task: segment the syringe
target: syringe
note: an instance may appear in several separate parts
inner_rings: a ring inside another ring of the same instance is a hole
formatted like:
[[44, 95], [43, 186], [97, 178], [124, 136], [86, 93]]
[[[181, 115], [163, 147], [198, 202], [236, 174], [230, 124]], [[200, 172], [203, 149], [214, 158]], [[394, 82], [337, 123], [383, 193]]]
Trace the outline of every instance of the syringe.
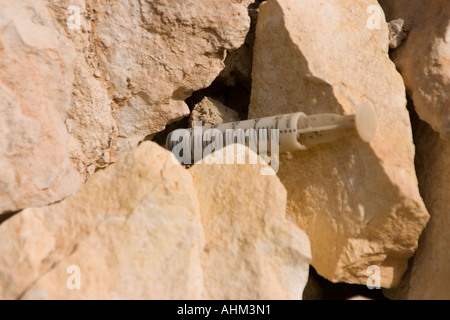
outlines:
[[[264, 137], [269, 145], [271, 142], [271, 130], [278, 129], [279, 135], [275, 135], [279, 141], [279, 153], [290, 151], [305, 150], [309, 147], [320, 144], [328, 143], [352, 134], [358, 134], [361, 139], [366, 142], [370, 142], [376, 134], [376, 115], [372, 107], [367, 104], [362, 104], [357, 107], [356, 115], [324, 114], [310, 115], [308, 116], [301, 112], [222, 124], [213, 126], [205, 126], [197, 128], [184, 129], [186, 134], [175, 134], [179, 129], [174, 131], [169, 134], [166, 140], [166, 148], [172, 151], [176, 145], [180, 144], [180, 137], [189, 136], [191, 144], [189, 149], [193, 151], [196, 147], [205, 148], [205, 141], [211, 141], [212, 136], [217, 137], [217, 132], [221, 132], [221, 139], [224, 146], [230, 143], [235, 143], [239, 141], [244, 141], [248, 142], [251, 133], [259, 134], [261, 131], [266, 133], [258, 138]], [[196, 130], [200, 130], [200, 135], [196, 134]], [[244, 138], [239, 140], [240, 134]], [[207, 129], [217, 129], [215, 131]]]

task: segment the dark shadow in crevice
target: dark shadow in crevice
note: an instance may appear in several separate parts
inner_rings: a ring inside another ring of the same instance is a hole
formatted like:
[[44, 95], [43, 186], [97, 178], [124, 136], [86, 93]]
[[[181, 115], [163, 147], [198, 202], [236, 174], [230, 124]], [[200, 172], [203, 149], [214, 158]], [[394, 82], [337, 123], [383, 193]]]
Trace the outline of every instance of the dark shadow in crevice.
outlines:
[[436, 144], [441, 139], [438, 133], [433, 130], [429, 124], [421, 120], [415, 109], [413, 101], [409, 92], [407, 92], [407, 107], [409, 112], [415, 148], [415, 168], [418, 181], [419, 190], [425, 205], [429, 211], [430, 215], [430, 220], [420, 236], [418, 242], [418, 247], [413, 256], [408, 261], [408, 267], [398, 287], [384, 290], [385, 295], [394, 300], [410, 299], [410, 294], [414, 294], [414, 289], [409, 286], [414, 282], [413, 276], [417, 273], [415, 262], [416, 257], [421, 255], [422, 246], [425, 247], [429, 236], [428, 229], [433, 220], [433, 216], [430, 210], [432, 207], [432, 199], [430, 203], [429, 193], [427, 192], [431, 186], [426, 183], [434, 179], [432, 169], [430, 169], [436, 160], [435, 156], [436, 154], [435, 150]]
[[250, 27], [244, 43], [241, 47], [233, 51], [229, 51], [224, 62], [225, 68], [209, 87], [195, 92], [186, 101], [191, 111], [204, 97], [210, 97], [219, 101], [228, 107], [236, 111], [242, 120], [248, 119], [248, 108], [250, 103], [250, 99], [252, 83], [251, 75], [252, 71], [253, 49], [255, 40], [255, 32], [259, 7], [264, 0], [257, 0], [248, 6], [248, 12], [251, 19]]
[[159, 144], [160, 146], [165, 147], [165, 144], [167, 136], [173, 131], [183, 128], [188, 128], [188, 121], [189, 117], [185, 117], [185, 118], [167, 125], [165, 129], [162, 131], [152, 136], [148, 136], [143, 140], [146, 141], [150, 140], [155, 142]]
[[[316, 146], [305, 151], [292, 152], [288, 155], [281, 155], [278, 176], [287, 190], [287, 209], [289, 218], [299, 226], [307, 226], [310, 233], [312, 254], [320, 253], [321, 257], [330, 257], [317, 262], [317, 268], [322, 272], [326, 263], [329, 270], [339, 270], [343, 267], [338, 265], [352, 248], [354, 241], [367, 241], [371, 243], [384, 243], [387, 234], [398, 222], [391, 219], [393, 211], [398, 217], [399, 221], [408, 217], [413, 210], [417, 210], [412, 201], [399, 203], [399, 199], [404, 199], [404, 193], [387, 173], [386, 164], [376, 151], [381, 148], [366, 143], [357, 137], [353, 137], [328, 144]], [[256, 47], [264, 46], [266, 53], [255, 61], [254, 66], [261, 66], [260, 75], [253, 81], [258, 81], [259, 91], [252, 95], [252, 106], [249, 117], [261, 117], [301, 111], [306, 114], [331, 113], [343, 114], [344, 110], [335, 89], [343, 85], [339, 82], [335, 86], [323, 76], [315, 76], [301, 49], [288, 32], [278, 32], [275, 37], [269, 33], [287, 24], [283, 8], [275, 1], [266, 4], [265, 10], [270, 10], [270, 17], [258, 31], [256, 42]], [[383, 269], [399, 265], [405, 261], [405, 252], [391, 250], [387, 243], [383, 248], [370, 258], [371, 263]], [[365, 97], [355, 103], [367, 103], [374, 107], [376, 113], [380, 110], [379, 120], [388, 123], [389, 119], [373, 100], [360, 91], [363, 88], [355, 84], [345, 86], [345, 92], [352, 96], [351, 90]], [[389, 165], [402, 165], [396, 158], [402, 159], [405, 148], [390, 148]], [[394, 269], [389, 282], [396, 283], [403, 274], [401, 267]], [[325, 68], [336, 68], [332, 61], [326, 62], [319, 58], [316, 63], [322, 62]], [[355, 238], [349, 238], [349, 234], [341, 230], [358, 230]], [[393, 130], [389, 132], [377, 132], [388, 140], [390, 134], [399, 133]], [[364, 268], [364, 264], [348, 266], [353, 272], [359, 268]], [[367, 252], [354, 253], [361, 259], [367, 259]], [[320, 241], [320, 232], [325, 233]], [[264, 76], [263, 72], [267, 72], [269, 76]], [[358, 227], [352, 226], [353, 221]]]
[[303, 296], [303, 300], [346, 300], [356, 296], [360, 296], [374, 300], [389, 300], [383, 294], [382, 289], [370, 289], [366, 286], [353, 284], [339, 283], [332, 283], [318, 274], [311, 265], [308, 282], [305, 288]]
[[[251, 74], [252, 56], [254, 42], [258, 8], [264, 0], [257, 0], [248, 6], [248, 10], [251, 21], [250, 29], [246, 37], [244, 44], [239, 48], [231, 52], [228, 52], [227, 57], [224, 62], [225, 68], [209, 87], [193, 92], [191, 96], [185, 100], [191, 112], [194, 109], [195, 105], [202, 101], [205, 97], [209, 97], [219, 101], [231, 109], [235, 110], [243, 121], [248, 118], [248, 108], [250, 103], [251, 87], [251, 76], [241, 74], [238, 70], [234, 70], [233, 64], [236, 59], [242, 59], [248, 62], [248, 66]], [[154, 135], [147, 136], [144, 141], [152, 140], [162, 146], [165, 146], [165, 141], [169, 133], [177, 129], [188, 127], [189, 116], [166, 126], [164, 130]], [[244, 57], [239, 55], [248, 55]]]
[[0, 214], [0, 225], [17, 214], [18, 213], [22, 211], [20, 210], [16, 210], [18, 211], [8, 211]]
[[191, 112], [197, 103], [198, 104], [202, 99], [206, 97], [210, 97], [221, 102], [228, 107], [238, 112], [239, 116], [243, 120], [247, 119], [249, 103], [250, 103], [250, 91], [238, 84], [233, 87], [227, 86], [221, 78], [217, 78], [211, 85], [210, 87], [194, 92], [186, 101], [188, 105]]
[[[251, 76], [252, 58], [258, 9], [260, 4], [266, 0], [257, 0], [248, 6], [248, 10], [251, 21], [250, 28], [243, 45], [234, 51], [228, 52], [227, 57], [224, 62], [225, 68], [209, 87], [193, 92], [191, 96], [185, 100], [191, 112], [194, 109], [195, 105], [202, 101], [205, 97], [209, 97], [219, 101], [229, 108], [238, 112], [240, 118], [245, 121], [248, 117], [248, 110], [250, 102], [251, 88], [252, 83]], [[169, 133], [177, 129], [188, 127], [188, 116], [167, 126], [164, 130], [156, 134], [146, 137], [143, 141], [151, 140], [162, 146], [165, 146], [165, 141]], [[246, 62], [250, 74], [244, 75], [232, 65], [239, 59]]]

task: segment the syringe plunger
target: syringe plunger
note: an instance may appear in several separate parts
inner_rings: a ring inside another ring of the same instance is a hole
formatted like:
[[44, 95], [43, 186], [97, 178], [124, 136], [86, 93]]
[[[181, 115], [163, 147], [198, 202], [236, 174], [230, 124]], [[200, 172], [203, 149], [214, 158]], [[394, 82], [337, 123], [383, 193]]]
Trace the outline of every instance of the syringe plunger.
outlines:
[[[263, 129], [267, 130], [267, 140], [271, 139], [271, 130], [277, 129], [279, 133], [279, 152], [304, 150], [311, 146], [331, 142], [353, 133], [357, 133], [363, 141], [369, 142], [374, 138], [376, 130], [376, 116], [372, 107], [367, 104], [362, 104], [357, 107], [357, 111], [355, 115], [322, 114], [312, 115], [308, 116], [301, 112], [275, 116], [271, 117], [227, 123], [214, 126], [205, 126], [200, 128], [202, 134], [207, 136], [207, 140], [211, 141], [212, 131], [207, 129], [214, 129], [218, 130], [222, 133], [223, 143], [234, 143], [236, 136], [236, 130], [241, 132], [249, 130], [258, 133]], [[179, 138], [172, 139], [173, 135], [177, 130], [169, 134], [166, 141], [166, 148], [172, 150], [179, 142]], [[192, 143], [192, 147], [194, 147], [194, 137], [195, 127], [188, 130]], [[204, 145], [204, 139], [200, 138], [201, 140], [200, 145]]]

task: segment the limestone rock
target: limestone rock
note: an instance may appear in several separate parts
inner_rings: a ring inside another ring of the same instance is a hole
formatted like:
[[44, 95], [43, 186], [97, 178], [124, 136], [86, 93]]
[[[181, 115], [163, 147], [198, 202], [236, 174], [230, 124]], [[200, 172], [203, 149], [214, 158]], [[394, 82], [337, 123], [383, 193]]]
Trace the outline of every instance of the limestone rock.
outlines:
[[225, 62], [225, 67], [219, 75], [219, 79], [223, 81], [228, 86], [233, 87], [237, 85], [242, 85], [246, 90], [251, 91], [251, 85], [252, 81], [251, 77], [252, 69], [252, 60], [256, 25], [259, 5], [266, 0], [256, 0], [249, 6], [248, 10], [251, 21], [250, 27], [243, 45], [235, 50], [228, 52]]
[[12, 211], [31, 205], [40, 205], [56, 201], [76, 190], [82, 182], [82, 178], [70, 157], [70, 150], [73, 146], [72, 141], [63, 123], [72, 98], [72, 83], [74, 75], [74, 62], [76, 54], [68, 41], [59, 35], [59, 30], [51, 25], [52, 18], [43, 1], [25, 1], [20, 2], [0, 1], [0, 214], [4, 211]]
[[393, 0], [381, 0], [380, 3], [383, 7], [389, 19], [401, 18], [412, 27], [404, 44], [392, 53], [392, 58], [403, 77], [408, 91], [414, 102], [415, 108], [421, 119], [429, 123], [435, 131], [439, 132], [444, 139], [450, 140], [450, 22], [450, 13], [447, 0], [425, 1]]
[[[117, 163], [97, 173], [72, 197], [52, 206], [27, 209], [0, 225], [0, 299], [202, 299], [206, 297], [214, 299], [300, 299], [307, 280], [311, 256], [308, 237], [294, 224], [286, 219], [286, 191], [276, 176], [259, 175], [263, 165], [195, 165], [188, 171], [174, 162], [170, 153], [152, 142], [145, 142]], [[249, 188], [247, 181], [258, 187]]]
[[187, 115], [189, 111], [184, 101], [194, 90], [207, 87], [222, 70], [226, 50], [236, 49], [243, 43], [250, 24], [247, 7], [251, 0], [233, 0], [225, 2], [203, 0], [113, 1], [67, 0], [26, 0], [22, 1], [1, 1], [0, 9], [0, 213], [49, 204], [60, 200], [75, 192], [97, 169], [105, 167], [133, 148], [147, 136], [162, 130], [169, 123]]
[[229, 122], [240, 121], [239, 115], [237, 112], [229, 108], [223, 104], [219, 101], [208, 97], [205, 97], [202, 101], [197, 104], [194, 108], [189, 119], [189, 127], [193, 127], [195, 121], [202, 121], [202, 126], [209, 125], [214, 125], [221, 124]]
[[403, 19], [395, 19], [397, 20], [390, 21], [388, 25], [389, 31], [389, 48], [391, 49], [395, 49], [399, 47], [403, 42], [406, 37], [409, 30], [406, 26]]
[[184, 101], [196, 90], [209, 86], [225, 66], [223, 62], [226, 56], [226, 50], [236, 49], [243, 44], [250, 24], [247, 8], [251, 0], [212, 1], [204, 0], [174, 0], [140, 1], [128, 0], [116, 2], [105, 2], [98, 9], [95, 24], [103, 70], [109, 77], [114, 99], [117, 103], [115, 114], [118, 121], [120, 133], [125, 139], [119, 139], [119, 148], [124, 149], [134, 146], [147, 135], [161, 131], [167, 123], [184, 117], [190, 113]]
[[430, 220], [420, 239], [418, 249], [411, 262], [408, 272], [403, 280], [400, 288], [388, 290], [387, 294], [390, 298], [406, 300], [450, 300], [450, 255], [448, 249], [450, 245], [450, 237], [448, 231], [450, 227], [450, 201], [449, 197], [450, 183], [450, 142], [440, 139], [439, 134], [433, 131], [429, 125], [421, 121], [415, 128], [415, 134], [417, 150], [417, 156], [416, 160], [420, 191], [431, 216]]
[[329, 112], [354, 115], [355, 107], [349, 97], [358, 103], [367, 103], [373, 106], [377, 114], [377, 134], [369, 145], [355, 137], [280, 157], [279, 177], [288, 191], [288, 213], [308, 235], [311, 242], [312, 264], [319, 274], [334, 282], [366, 284], [368, 277], [368, 265], [380, 266], [382, 287], [392, 287], [398, 283], [406, 269], [408, 260], [417, 248], [418, 238], [430, 217], [419, 194], [414, 167], [414, 150], [409, 116], [406, 107], [405, 89], [401, 77], [388, 57], [389, 37], [387, 23], [383, 20], [379, 29], [367, 29], [368, 7], [378, 5], [375, 0], [320, 1], [270, 0], [261, 5], [258, 18], [253, 66], [253, 84], [249, 118], [259, 117], [300, 111], [310, 114]]
[[[95, 174], [84, 187], [73, 196], [57, 204], [48, 207], [27, 209], [0, 225], [0, 299], [197, 299], [203, 297], [203, 285], [200, 256], [203, 240], [200, 221], [199, 206], [191, 176], [184, 168], [173, 161], [170, 153], [152, 142], [145, 142], [138, 148], [110, 167]], [[74, 265], [79, 271], [80, 289], [72, 288], [76, 283]]]
[[[206, 293], [209, 299], [300, 299], [308, 278], [310, 255], [310, 246], [307, 236], [291, 222], [286, 219], [286, 191], [276, 175], [261, 175], [260, 169], [263, 165], [249, 164], [247, 153], [246, 165], [231, 164], [196, 164], [190, 168], [198, 194], [205, 236], [205, 245], [202, 260]], [[224, 149], [226, 154], [236, 146], [232, 145]], [[212, 154], [203, 159], [208, 163], [208, 158], [216, 156]]]

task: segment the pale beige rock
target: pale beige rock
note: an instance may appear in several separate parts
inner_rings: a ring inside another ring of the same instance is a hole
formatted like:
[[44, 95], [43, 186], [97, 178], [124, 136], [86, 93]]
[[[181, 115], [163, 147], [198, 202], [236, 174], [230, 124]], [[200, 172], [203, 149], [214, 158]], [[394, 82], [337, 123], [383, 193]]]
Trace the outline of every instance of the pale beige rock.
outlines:
[[223, 104], [219, 101], [209, 97], [205, 97], [202, 101], [196, 104], [190, 116], [189, 121], [189, 127], [193, 127], [195, 121], [202, 121], [202, 126], [209, 125], [216, 125], [240, 120], [239, 114], [234, 110], [229, 108]]
[[251, 77], [252, 69], [252, 60], [256, 25], [259, 5], [266, 0], [256, 0], [249, 6], [248, 10], [251, 21], [250, 27], [243, 45], [235, 50], [228, 52], [225, 62], [225, 67], [220, 74], [218, 79], [224, 82], [228, 86], [233, 87], [239, 85], [243, 86], [246, 90], [250, 91], [252, 81]]
[[381, 286], [390, 288], [398, 283], [406, 269], [408, 260], [416, 249], [419, 236], [428, 221], [429, 217], [418, 190], [414, 166], [414, 148], [403, 83], [388, 55], [389, 38], [387, 24], [382, 20], [381, 29], [367, 29], [368, 7], [378, 3], [373, 0], [316, 1], [270, 0], [261, 5], [258, 19], [253, 66], [253, 85], [249, 118], [301, 111], [307, 114], [330, 112], [353, 115], [355, 108], [346, 94], [358, 103], [367, 103], [373, 106], [377, 114], [377, 134], [371, 143], [367, 144], [355, 137], [305, 151], [282, 156], [278, 174], [288, 192], [288, 213], [308, 235], [311, 242], [312, 264], [319, 274], [334, 282], [341, 282], [365, 284], [369, 275], [368, 266], [377, 264], [381, 269]]
[[[203, 297], [203, 279], [201, 270], [200, 253], [203, 243], [199, 207], [191, 175], [184, 168], [173, 161], [170, 153], [153, 142], [144, 142], [139, 148], [127, 155], [117, 163], [95, 174], [84, 187], [73, 196], [60, 203], [48, 207], [27, 209], [0, 225], [0, 299], [197, 299]], [[67, 284], [75, 284], [71, 266], [80, 267], [80, 289], [69, 290]]]
[[208, 86], [222, 69], [226, 50], [236, 49], [243, 43], [250, 21], [247, 10], [250, 0], [220, 2], [203, 0], [115, 1], [80, 0], [25, 0], [21, 1], [1, 1], [0, 9], [0, 213], [49, 204], [60, 200], [73, 193], [98, 169], [106, 166], [134, 147], [147, 136], [164, 129], [165, 125], [187, 115], [189, 111], [184, 101], [193, 91]]
[[[146, 142], [117, 163], [97, 173], [72, 197], [49, 207], [27, 209], [0, 225], [0, 299], [200, 299], [204, 298], [217, 299], [300, 299], [307, 280], [311, 256], [308, 236], [285, 218], [286, 191], [276, 175], [261, 175], [261, 169], [266, 165], [195, 165], [188, 171], [174, 162], [169, 152], [151, 142]], [[77, 267], [79, 271], [80, 289], [70, 289], [76, 282]]]
[[196, 90], [209, 86], [225, 66], [223, 62], [226, 56], [226, 50], [236, 49], [243, 44], [250, 24], [247, 8], [251, 0], [212, 1], [206, 0], [174, 0], [140, 1], [128, 0], [116, 2], [105, 2], [97, 7], [97, 18], [94, 22], [103, 71], [109, 76], [114, 98], [117, 103], [115, 114], [119, 124], [120, 136], [118, 146], [120, 150], [132, 148], [146, 136], [163, 130], [166, 124], [190, 114], [184, 100]]
[[392, 57], [403, 77], [408, 91], [414, 102], [415, 108], [421, 119], [429, 123], [435, 131], [439, 132], [443, 138], [450, 140], [450, 13], [448, 0], [422, 1], [396, 0], [381, 0], [380, 3], [385, 11], [388, 18], [393, 19], [401, 18], [412, 27], [404, 43], [392, 53]]
[[[243, 165], [233, 164], [196, 164], [189, 169], [193, 176], [199, 199], [205, 236], [205, 245], [202, 260], [206, 293], [209, 299], [300, 299], [308, 278], [310, 257], [310, 245], [306, 234], [286, 218], [286, 190], [272, 170], [273, 175], [260, 175], [263, 165], [249, 164], [249, 158], [239, 157], [250, 152], [247, 148], [244, 153], [235, 158], [235, 164], [239, 158], [248, 164]], [[207, 163], [215, 157], [214, 153], [204, 159]], [[224, 149], [226, 154], [236, 146], [232, 145]]]
[[399, 47], [403, 42], [406, 37], [409, 30], [409, 27], [406, 26], [404, 20], [400, 18], [389, 22], [388, 26], [389, 30], [389, 48], [391, 49], [395, 49]]
[[58, 30], [51, 25], [52, 18], [43, 1], [22, 1], [18, 2], [2, 1], [0, 5], [0, 213], [8, 210], [12, 211], [31, 205], [40, 205], [56, 201], [76, 190], [82, 182], [82, 178], [70, 158], [72, 142], [63, 122], [71, 102], [72, 87], [75, 53], [69, 42], [60, 36]]
[[426, 205], [430, 213], [431, 218], [420, 239], [418, 249], [410, 263], [410, 267], [404, 279], [400, 288], [388, 290], [386, 294], [391, 298], [406, 300], [450, 300], [450, 256], [449, 252], [450, 242], [449, 230], [450, 226], [450, 200], [449, 196], [450, 188], [450, 142], [440, 139], [439, 134], [433, 131], [429, 125], [424, 122], [419, 122], [415, 128], [415, 135], [417, 150], [417, 157], [416, 161], [420, 190]]
[[[101, 72], [100, 63], [97, 53], [98, 44], [94, 36], [95, 29], [91, 22], [95, 17], [92, 6], [94, 1], [75, 0], [48, 0], [48, 5], [53, 19], [46, 23], [54, 26], [72, 48], [74, 69], [69, 71], [74, 74], [71, 86], [66, 83], [59, 84], [70, 90], [71, 100], [61, 117], [67, 131], [76, 145], [70, 152], [70, 158], [82, 176], [84, 181], [99, 168], [103, 168], [120, 156], [117, 147], [117, 138], [119, 134], [118, 125], [113, 113], [113, 106], [110, 91], [110, 85], [106, 80], [106, 76]], [[69, 28], [72, 18], [76, 15], [76, 11], [70, 11], [70, 7], [79, 8], [80, 18], [80, 30]]]

